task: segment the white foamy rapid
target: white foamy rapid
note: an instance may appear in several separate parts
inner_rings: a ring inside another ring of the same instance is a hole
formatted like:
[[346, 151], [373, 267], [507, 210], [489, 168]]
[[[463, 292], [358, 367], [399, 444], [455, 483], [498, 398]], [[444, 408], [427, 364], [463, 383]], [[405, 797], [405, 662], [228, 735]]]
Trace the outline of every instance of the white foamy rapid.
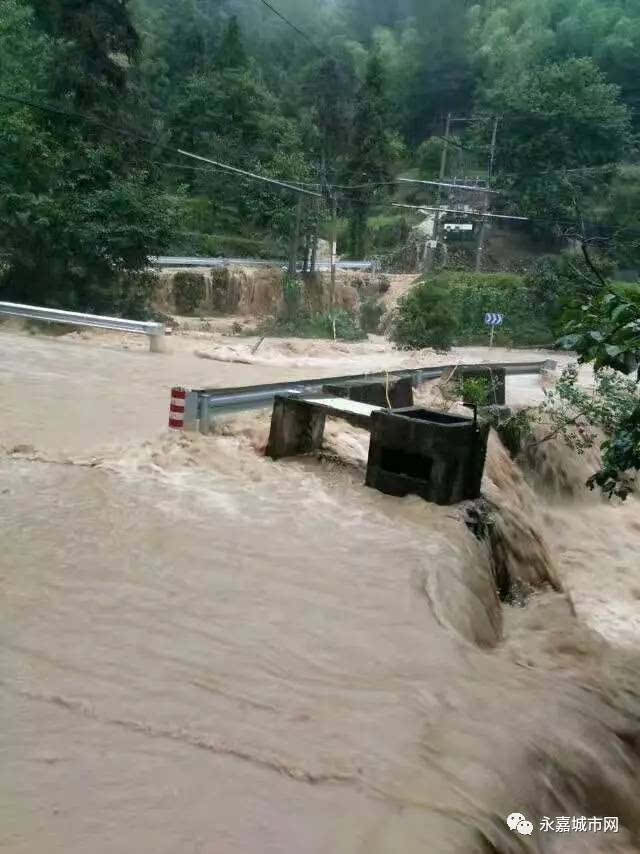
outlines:
[[[583, 493], [563, 448], [537, 479], [514, 463], [492, 437], [484, 489], [496, 517], [492, 542], [479, 543], [465, 526], [463, 510], [382, 496], [361, 485], [368, 438], [361, 431], [330, 423], [322, 457], [273, 463], [262, 456], [269, 424], [266, 414], [239, 418], [209, 437], [164, 434], [145, 439], [156, 388], [172, 382], [140, 353], [112, 353], [86, 368], [83, 406], [64, 343], [54, 341], [48, 354], [29, 343], [12, 369], [34, 393], [13, 398], [0, 466], [0, 511], [3, 520], [1, 705], [0, 842], [14, 854], [157, 852], [340, 854], [635, 851], [640, 830], [638, 805], [640, 686], [635, 615], [640, 608], [637, 553], [640, 546], [637, 503], [613, 507]], [[542, 834], [536, 823], [545, 815], [618, 816], [619, 834]], [[528, 595], [526, 608], [504, 606], [497, 593], [505, 577]], [[516, 810], [536, 821], [531, 837], [513, 833], [504, 820]], [[119, 404], [137, 394], [149, 403], [139, 422]], [[34, 406], [43, 383], [57, 391], [57, 409]], [[99, 441], [91, 442], [84, 407], [93, 407]], [[117, 407], [106, 408], [114, 375], [121, 379]], [[234, 365], [237, 386], [256, 368]], [[130, 441], [112, 442], [130, 424]]]

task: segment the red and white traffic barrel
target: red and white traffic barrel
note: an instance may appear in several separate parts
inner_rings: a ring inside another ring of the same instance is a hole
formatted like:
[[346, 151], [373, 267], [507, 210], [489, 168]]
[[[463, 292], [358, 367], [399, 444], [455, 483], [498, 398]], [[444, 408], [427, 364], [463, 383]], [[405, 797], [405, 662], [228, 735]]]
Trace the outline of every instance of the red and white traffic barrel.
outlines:
[[186, 389], [177, 387], [171, 390], [171, 399], [169, 421], [169, 426], [171, 429], [184, 430], [185, 410], [187, 393]]

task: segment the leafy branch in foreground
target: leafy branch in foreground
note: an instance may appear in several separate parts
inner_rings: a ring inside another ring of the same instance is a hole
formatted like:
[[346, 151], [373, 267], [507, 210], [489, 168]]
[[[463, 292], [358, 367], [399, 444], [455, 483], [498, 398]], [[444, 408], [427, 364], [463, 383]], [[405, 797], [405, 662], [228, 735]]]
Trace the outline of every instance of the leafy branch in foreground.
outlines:
[[566, 349], [575, 350], [579, 355], [580, 363], [593, 363], [595, 371], [603, 367], [609, 367], [627, 373], [637, 370], [640, 351], [640, 305], [614, 292], [605, 291], [599, 293], [573, 312], [565, 328], [566, 334], [558, 343]]
[[[602, 469], [594, 474], [587, 483], [590, 488], [600, 487], [608, 497], [616, 496], [624, 499], [635, 490], [636, 472], [640, 467], [640, 389], [637, 383], [615, 370], [605, 367], [596, 370], [594, 386], [588, 389], [578, 384], [578, 368], [575, 364], [566, 368], [554, 389], [545, 392], [545, 400], [538, 409], [527, 412], [527, 425], [519, 424], [529, 444], [539, 444], [560, 436], [567, 445], [579, 454], [594, 446], [604, 434], [605, 438], [601, 445], [602, 457]], [[534, 439], [532, 425], [537, 422], [545, 424], [549, 430], [540, 438]]]
[[[634, 490], [635, 476], [630, 473], [640, 471], [640, 397], [638, 389], [640, 374], [638, 367], [640, 352], [640, 305], [635, 301], [608, 289], [592, 297], [569, 321], [565, 338], [560, 342], [563, 346], [577, 350], [581, 363], [592, 363], [596, 372], [596, 388], [600, 387], [609, 408], [590, 413], [592, 417], [599, 418], [607, 437], [602, 446], [602, 469], [589, 480], [590, 487], [599, 486], [608, 497], [616, 495], [624, 499]], [[609, 374], [605, 368], [626, 373], [637, 372], [636, 382]]]

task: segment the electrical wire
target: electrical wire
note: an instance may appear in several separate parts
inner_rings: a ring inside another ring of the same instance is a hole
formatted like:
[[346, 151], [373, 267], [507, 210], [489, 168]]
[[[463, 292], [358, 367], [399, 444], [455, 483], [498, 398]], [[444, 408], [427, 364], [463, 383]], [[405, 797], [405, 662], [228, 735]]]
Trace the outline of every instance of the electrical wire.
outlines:
[[321, 194], [281, 181], [203, 157], [149, 138], [140, 134], [108, 124], [92, 116], [68, 110], [63, 110], [54, 106], [42, 104], [23, 98], [0, 92], [0, 99], [25, 105], [35, 109], [70, 118], [79, 119], [109, 130], [119, 135], [134, 139], [148, 145], [186, 157], [205, 162], [221, 170], [288, 189], [307, 195], [322, 198]]
[[[402, 208], [420, 211], [430, 211], [446, 213], [463, 217], [468, 216], [483, 217], [506, 219], [548, 226], [560, 226], [573, 227], [582, 234], [582, 222], [577, 220], [535, 217], [525, 217], [514, 215], [504, 215], [492, 214], [488, 212], [438, 208], [434, 206], [424, 205], [409, 205], [389, 202], [385, 203], [386, 207]], [[620, 233], [627, 233], [640, 235], [640, 228], [619, 226], [613, 223], [588, 221], [584, 221], [584, 226], [588, 229], [609, 229], [613, 235]], [[608, 238], [593, 235], [589, 239], [595, 240]]]
[[402, 178], [398, 178], [397, 181], [403, 183], [411, 183], [442, 187], [468, 191], [472, 191], [500, 195], [500, 191], [488, 189], [483, 187], [466, 185], [462, 185], [436, 181]]
[[[82, 120], [120, 135], [159, 149], [164, 150], [203, 162], [214, 168], [273, 185], [318, 198], [324, 198], [323, 194], [304, 189], [300, 186], [244, 170], [171, 146], [138, 133], [111, 125], [96, 117], [70, 110], [64, 109], [48, 104], [42, 104], [26, 98], [0, 91], [0, 99], [19, 104], [60, 116]], [[470, 215], [487, 216], [524, 220], [551, 225], [569, 224], [573, 226], [579, 225], [576, 221], [538, 218], [510, 217], [479, 212]], [[333, 189], [345, 190], [371, 188], [396, 185], [399, 181], [392, 181], [358, 185], [336, 185]], [[624, 232], [640, 234], [640, 229], [629, 227], [619, 227], [611, 223], [591, 223], [585, 223], [592, 228], [608, 228], [615, 232]], [[554, 170], [561, 173], [609, 168], [609, 164], [604, 166], [583, 167], [573, 170]], [[401, 206], [417, 210], [428, 209], [429, 206], [412, 206], [393, 203], [394, 207]], [[178, 168], [189, 168], [185, 165], [173, 164]], [[538, 173], [541, 177], [554, 172]], [[399, 179], [407, 182], [414, 179]], [[211, 171], [206, 168], [200, 171]], [[512, 193], [514, 197], [520, 194]], [[305, 186], [319, 186], [308, 184]]]
[[444, 213], [457, 214], [468, 216], [476, 216], [503, 219], [523, 221], [531, 221], [530, 218], [521, 216], [494, 214], [488, 212], [476, 211], [461, 211], [453, 209], [449, 209], [425, 205], [420, 206], [397, 203], [392, 203], [392, 206], [398, 208], [406, 208], [416, 210], [426, 210]]
[[300, 36], [304, 39], [321, 55], [325, 56], [326, 58], [333, 59], [330, 55], [316, 44], [307, 34], [288, 19], [267, 0], [258, 0], [267, 8]]

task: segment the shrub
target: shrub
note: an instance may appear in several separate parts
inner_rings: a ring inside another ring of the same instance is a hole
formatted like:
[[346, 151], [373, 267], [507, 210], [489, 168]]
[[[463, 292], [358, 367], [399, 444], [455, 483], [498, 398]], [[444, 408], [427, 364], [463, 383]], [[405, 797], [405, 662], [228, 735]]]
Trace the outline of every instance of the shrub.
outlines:
[[490, 399], [490, 394], [491, 382], [487, 379], [480, 377], [474, 378], [469, 378], [463, 379], [461, 397], [463, 403], [473, 405], [480, 407], [487, 405]]
[[364, 333], [368, 333], [377, 334], [380, 330], [381, 321], [385, 310], [383, 305], [376, 300], [371, 298], [364, 301], [360, 308], [360, 327]]
[[333, 339], [334, 337], [341, 340], [352, 341], [362, 340], [366, 336], [358, 324], [355, 315], [347, 310], [342, 309], [331, 313], [318, 314], [311, 318], [308, 329], [312, 337], [324, 337]]
[[206, 294], [204, 275], [191, 272], [179, 272], [174, 275], [173, 280], [174, 300], [177, 313], [185, 315], [192, 315], [205, 298]]
[[304, 283], [295, 276], [289, 274], [285, 274], [282, 281], [283, 293], [283, 299], [282, 310], [280, 319], [286, 322], [295, 321], [300, 318], [304, 313]]
[[383, 215], [370, 218], [368, 222], [371, 244], [375, 250], [393, 249], [399, 245], [403, 245], [407, 242], [411, 229], [411, 227], [405, 214], [401, 215]]
[[458, 402], [482, 407], [489, 404], [494, 387], [491, 380], [480, 377], [470, 377], [454, 376], [454, 378], [439, 387], [440, 392], [448, 408]]
[[334, 329], [336, 339], [350, 341], [362, 340], [366, 337], [358, 325], [355, 315], [345, 310], [339, 310], [333, 313], [320, 313], [311, 315], [303, 313], [292, 319], [286, 321], [283, 317], [273, 318], [264, 322], [255, 330], [255, 334], [266, 336], [273, 336], [334, 339]]
[[160, 283], [160, 278], [158, 274], [151, 271], [121, 273], [118, 282], [118, 289], [115, 295], [114, 306], [116, 313], [126, 318], [144, 320], [149, 319], [152, 312], [150, 307], [154, 294]]
[[416, 349], [430, 347], [445, 352], [451, 348], [457, 325], [457, 319], [451, 308], [451, 300], [449, 291], [444, 285], [435, 281], [421, 281], [404, 297], [399, 302], [392, 331], [392, 340], [401, 347]]
[[486, 344], [490, 333], [484, 322], [486, 312], [497, 312], [504, 315], [504, 324], [496, 328], [494, 341], [497, 346], [551, 346], [555, 339], [554, 323], [546, 305], [541, 303], [540, 297], [521, 276], [513, 274], [483, 274], [457, 272], [439, 275], [434, 281], [447, 285], [451, 307], [458, 321], [455, 337], [456, 344]]

